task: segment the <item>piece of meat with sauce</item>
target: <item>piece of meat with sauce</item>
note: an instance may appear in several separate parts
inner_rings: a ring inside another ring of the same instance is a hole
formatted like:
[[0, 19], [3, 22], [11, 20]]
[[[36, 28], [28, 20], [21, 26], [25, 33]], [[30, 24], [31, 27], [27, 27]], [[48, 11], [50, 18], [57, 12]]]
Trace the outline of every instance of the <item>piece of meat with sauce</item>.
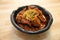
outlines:
[[33, 26], [37, 27], [41, 26], [41, 22], [40, 21], [36, 16], [31, 23]]
[[23, 18], [21, 17], [23, 16], [18, 14], [16, 18], [18, 24], [19, 23], [26, 24], [30, 26], [31, 26], [31, 24], [29, 20]]
[[37, 8], [33, 9], [36, 10], [39, 15], [39, 17], [38, 15], [39, 19], [43, 22], [46, 22], [46, 18], [42, 13], [42, 11]]
[[28, 9], [25, 8], [18, 13], [16, 17], [16, 21], [19, 26], [20, 26], [25, 30], [32, 31], [36, 31], [42, 29], [46, 26], [46, 22], [47, 20], [43, 13], [42, 14], [42, 10], [39, 10], [37, 7], [33, 6], [28, 6]]
[[22, 24], [26, 24], [30, 26], [31, 26], [30, 20], [29, 22], [27, 19], [22, 18], [21, 21]]
[[21, 22], [22, 16], [22, 15], [17, 14], [16, 18], [16, 22], [19, 23]]
[[19, 12], [19, 15], [23, 15], [26, 10], [26, 8], [23, 9], [23, 10]]

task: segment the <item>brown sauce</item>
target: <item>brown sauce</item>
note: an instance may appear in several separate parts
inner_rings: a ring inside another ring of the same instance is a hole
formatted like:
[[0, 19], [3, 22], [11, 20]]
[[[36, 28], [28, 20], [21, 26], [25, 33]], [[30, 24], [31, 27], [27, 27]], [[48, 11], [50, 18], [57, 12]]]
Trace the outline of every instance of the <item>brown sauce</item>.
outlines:
[[43, 29], [46, 25], [47, 21], [47, 18], [43, 15], [42, 11], [37, 8], [38, 7], [32, 6], [28, 6], [28, 10], [27, 8], [25, 8], [16, 15], [16, 18], [15, 18], [18, 25], [25, 30], [30, 31], [35, 31]]

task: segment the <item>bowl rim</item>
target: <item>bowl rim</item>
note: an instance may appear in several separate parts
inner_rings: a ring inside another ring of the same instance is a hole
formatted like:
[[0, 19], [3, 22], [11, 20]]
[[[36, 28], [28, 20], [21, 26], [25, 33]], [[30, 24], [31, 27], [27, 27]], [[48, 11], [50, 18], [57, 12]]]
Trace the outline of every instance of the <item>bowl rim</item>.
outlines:
[[[13, 11], [10, 17], [11, 21], [11, 22], [14, 26], [15, 27], [20, 31], [24, 32], [25, 33], [32, 34], [36, 34], [41, 33], [47, 31], [50, 27], [53, 21], [52, 15], [49, 13], [51, 12], [49, 12], [40, 6], [36, 5], [32, 5], [32, 6], [36, 6], [43, 9], [45, 11], [45, 13], [46, 11], [49, 16], [50, 20], [48, 22], [47, 26], [43, 29], [33, 32], [32, 32], [25, 30], [17, 25], [15, 22], [14, 17], [16, 10], [17, 12], [19, 8], [21, 8], [20, 6], [18, 9]], [[29, 6], [28, 4], [27, 6]], [[23, 5], [22, 7], [24, 7]]]

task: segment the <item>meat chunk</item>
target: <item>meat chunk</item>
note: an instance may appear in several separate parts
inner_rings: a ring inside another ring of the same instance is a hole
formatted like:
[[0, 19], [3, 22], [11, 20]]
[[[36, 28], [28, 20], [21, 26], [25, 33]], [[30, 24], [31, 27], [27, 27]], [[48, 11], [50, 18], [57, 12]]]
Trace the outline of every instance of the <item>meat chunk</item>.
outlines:
[[46, 22], [46, 18], [42, 13], [42, 11], [37, 8], [33, 9], [36, 10], [39, 15], [39, 17], [38, 15], [39, 19], [43, 22]]
[[26, 8], [23, 9], [23, 10], [19, 12], [19, 15], [23, 15], [26, 10]]
[[23, 16], [18, 14], [16, 18], [17, 23], [27, 24], [27, 25], [31, 26], [30, 20], [29, 22], [27, 19], [25, 19], [21, 17]]
[[42, 12], [42, 10], [39, 10], [37, 7], [33, 6], [28, 6], [28, 9], [25, 8], [18, 13], [16, 17], [16, 21], [19, 26], [25, 30], [30, 31], [36, 31], [42, 29], [46, 26], [47, 20], [47, 19]]
[[28, 26], [29, 25], [19, 24], [19, 25], [20, 27], [26, 30], [31, 31], [33, 30]]
[[16, 18], [16, 22], [19, 23], [21, 22], [22, 16], [22, 15], [17, 14]]
[[37, 27], [41, 26], [41, 22], [40, 21], [36, 16], [31, 23], [33, 26]]
[[27, 19], [22, 18], [21, 21], [22, 24], [26, 24], [30, 26], [31, 26], [30, 20], [29, 22]]

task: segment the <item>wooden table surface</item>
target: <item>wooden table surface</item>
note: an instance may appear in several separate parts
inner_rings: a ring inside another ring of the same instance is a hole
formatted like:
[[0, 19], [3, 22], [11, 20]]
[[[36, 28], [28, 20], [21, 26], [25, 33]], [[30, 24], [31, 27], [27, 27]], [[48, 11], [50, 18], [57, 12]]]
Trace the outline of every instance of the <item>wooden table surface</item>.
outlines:
[[[60, 0], [0, 0], [0, 40], [60, 40]], [[13, 10], [16, 10], [18, 7], [26, 5], [30, 5], [33, 4], [39, 5], [43, 7], [47, 10], [52, 14], [54, 20], [53, 21], [53, 25], [52, 23], [51, 27], [47, 32], [40, 34], [33, 35], [25, 34], [19, 31], [12, 25], [10, 20], [10, 16]]]

